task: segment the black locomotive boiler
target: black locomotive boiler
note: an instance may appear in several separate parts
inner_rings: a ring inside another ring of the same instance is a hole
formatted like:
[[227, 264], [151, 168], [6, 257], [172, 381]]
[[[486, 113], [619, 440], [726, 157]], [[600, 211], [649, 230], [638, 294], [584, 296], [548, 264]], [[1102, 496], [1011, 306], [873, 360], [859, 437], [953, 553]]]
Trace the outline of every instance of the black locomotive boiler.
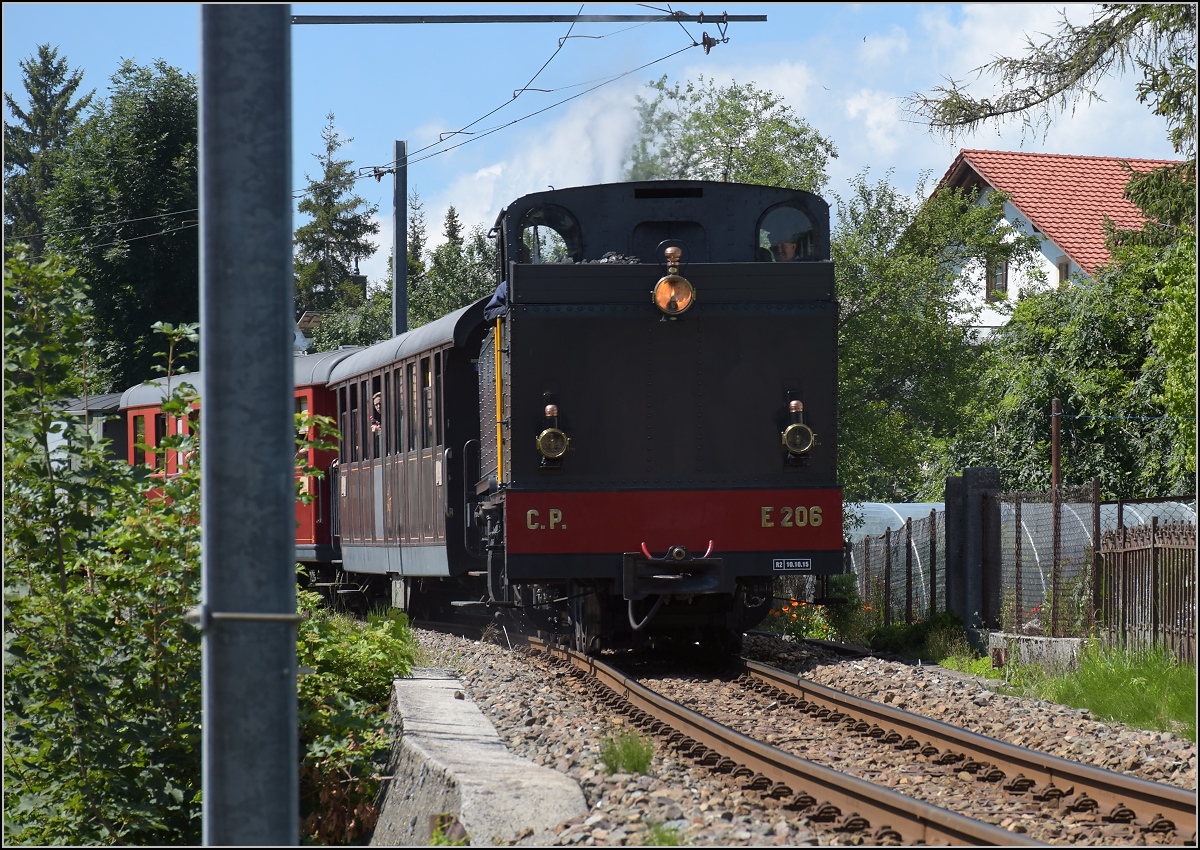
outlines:
[[501, 212], [493, 232], [499, 248], [498, 294], [408, 333], [344, 357], [329, 375], [343, 437], [334, 485], [341, 562], [338, 580], [388, 579], [394, 605], [418, 610], [456, 598], [517, 610], [539, 628], [569, 634], [583, 650], [671, 639], [732, 649], [771, 607], [773, 577], [785, 574], [828, 575], [842, 571], [842, 498], [836, 479], [837, 314], [826, 202], [807, 192], [731, 183], [672, 181], [578, 187], [526, 195]]

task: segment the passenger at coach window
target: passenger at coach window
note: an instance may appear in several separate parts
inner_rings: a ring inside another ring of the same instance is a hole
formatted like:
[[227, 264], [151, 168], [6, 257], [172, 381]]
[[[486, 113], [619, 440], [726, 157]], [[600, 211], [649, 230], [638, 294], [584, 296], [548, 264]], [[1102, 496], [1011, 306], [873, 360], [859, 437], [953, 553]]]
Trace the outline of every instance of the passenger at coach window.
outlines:
[[380, 392], [375, 392], [372, 398], [372, 406], [369, 411], [370, 429], [373, 435], [375, 452], [374, 457], [380, 457], [380, 437], [382, 429], [382, 401]]

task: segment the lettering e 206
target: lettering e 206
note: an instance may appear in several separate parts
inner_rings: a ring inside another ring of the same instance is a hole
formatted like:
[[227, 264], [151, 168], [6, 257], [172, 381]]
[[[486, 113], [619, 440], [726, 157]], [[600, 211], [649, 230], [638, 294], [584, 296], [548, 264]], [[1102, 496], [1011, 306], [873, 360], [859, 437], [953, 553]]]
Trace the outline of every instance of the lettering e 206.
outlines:
[[761, 511], [761, 527], [767, 528], [779, 526], [787, 528], [798, 527], [819, 527], [823, 520], [821, 506], [810, 506], [782, 507], [762, 506]]

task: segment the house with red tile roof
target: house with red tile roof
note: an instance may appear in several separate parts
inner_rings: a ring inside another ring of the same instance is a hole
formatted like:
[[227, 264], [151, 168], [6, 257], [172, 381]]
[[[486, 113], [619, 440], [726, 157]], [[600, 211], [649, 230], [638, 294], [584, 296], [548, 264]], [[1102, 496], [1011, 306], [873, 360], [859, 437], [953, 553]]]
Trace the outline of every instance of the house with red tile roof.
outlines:
[[[1122, 196], [1129, 177], [1123, 163], [1141, 173], [1177, 163], [1159, 160], [962, 149], [937, 188], [980, 188], [980, 198], [995, 190], [1008, 194], [1004, 215], [1011, 226], [1040, 237], [1043, 272], [1049, 285], [1059, 285], [1080, 274], [1092, 277], [1111, 259], [1104, 243], [1104, 218], [1123, 228], [1136, 228], [1146, 221], [1138, 208]], [[984, 287], [977, 287], [987, 299], [979, 325], [996, 328], [1007, 320], [1002, 303], [1015, 301], [1021, 289], [1033, 283], [1033, 278], [1023, 279], [1003, 265], [986, 269]]]

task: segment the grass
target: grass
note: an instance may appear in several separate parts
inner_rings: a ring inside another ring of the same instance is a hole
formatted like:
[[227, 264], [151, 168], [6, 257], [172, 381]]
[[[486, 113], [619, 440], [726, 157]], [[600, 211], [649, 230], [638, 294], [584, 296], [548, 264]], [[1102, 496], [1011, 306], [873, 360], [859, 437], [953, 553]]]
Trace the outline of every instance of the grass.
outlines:
[[652, 822], [647, 822], [648, 829], [645, 846], [680, 846], [680, 835], [678, 830], [673, 828], [668, 827], [663, 824]]
[[1178, 663], [1170, 652], [1162, 649], [1130, 651], [1090, 642], [1081, 654], [1079, 670], [1063, 675], [1051, 675], [1035, 665], [1020, 665], [1011, 662], [1002, 670], [993, 669], [990, 660], [970, 653], [958, 653], [937, 661], [943, 666], [986, 678], [1004, 678], [1004, 692], [1089, 710], [1096, 719], [1121, 723], [1144, 730], [1171, 732], [1192, 742], [1196, 741], [1197, 675], [1195, 666]]
[[655, 749], [652, 741], [631, 730], [627, 730], [610, 737], [605, 737], [601, 743], [601, 759], [609, 773], [646, 774], [653, 758]]

